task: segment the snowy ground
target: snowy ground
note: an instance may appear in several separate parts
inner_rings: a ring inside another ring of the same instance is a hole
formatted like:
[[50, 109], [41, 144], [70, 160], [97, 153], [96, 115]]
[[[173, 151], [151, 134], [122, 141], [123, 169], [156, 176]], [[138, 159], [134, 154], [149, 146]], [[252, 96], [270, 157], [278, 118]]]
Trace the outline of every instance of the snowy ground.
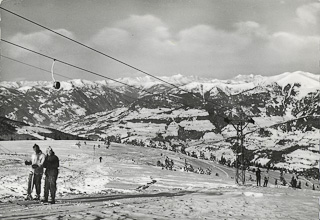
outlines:
[[[0, 143], [0, 219], [7, 219], [166, 219], [318, 219], [320, 189], [311, 190], [311, 183], [307, 180], [302, 179], [302, 190], [285, 187], [276, 187], [272, 184], [279, 174], [275, 172], [270, 173], [270, 183], [269, 187], [256, 187], [253, 182], [248, 182], [248, 186], [238, 186], [234, 184], [234, 170], [209, 161], [196, 159], [177, 153], [157, 149], [117, 144], [112, 143], [109, 149], [100, 142], [89, 142], [85, 145], [82, 140], [80, 148], [76, 145], [77, 141], [9, 141]], [[57, 204], [53, 205], [30, 204], [22, 201], [26, 193], [27, 178], [29, 167], [24, 165], [24, 160], [30, 158], [34, 142], [38, 144], [44, 152], [48, 146], [51, 146], [61, 161], [58, 181]], [[184, 172], [182, 169], [185, 159], [196, 168], [201, 167], [205, 169], [209, 167], [212, 171], [212, 175], [208, 175]], [[166, 170], [156, 166], [157, 160], [164, 161], [166, 155], [175, 162], [174, 171]], [[102, 157], [102, 162], [97, 158]], [[289, 180], [289, 174], [285, 177]], [[308, 182], [308, 186], [304, 185]]]

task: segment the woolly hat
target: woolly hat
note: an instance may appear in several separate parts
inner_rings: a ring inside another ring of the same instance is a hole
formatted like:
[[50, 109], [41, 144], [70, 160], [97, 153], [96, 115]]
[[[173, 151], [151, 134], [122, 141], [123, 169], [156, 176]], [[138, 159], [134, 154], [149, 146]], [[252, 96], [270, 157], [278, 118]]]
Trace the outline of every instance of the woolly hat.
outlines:
[[34, 143], [33, 148], [37, 148], [35, 149], [40, 150], [40, 148], [36, 143], [35, 145]]
[[46, 151], [46, 152], [48, 155], [50, 150], [51, 151], [54, 153], [53, 148], [52, 150], [51, 146], [49, 146]]

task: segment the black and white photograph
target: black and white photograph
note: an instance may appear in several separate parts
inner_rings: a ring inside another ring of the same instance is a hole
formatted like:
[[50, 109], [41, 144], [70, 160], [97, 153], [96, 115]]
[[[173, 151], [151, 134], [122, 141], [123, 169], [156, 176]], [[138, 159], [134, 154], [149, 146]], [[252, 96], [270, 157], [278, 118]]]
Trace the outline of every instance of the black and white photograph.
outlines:
[[73, 219], [198, 220], [303, 220], [320, 219], [320, 181], [319, 177], [320, 145], [320, 0], [0, 0], [0, 219], [35, 219], [62, 220]]

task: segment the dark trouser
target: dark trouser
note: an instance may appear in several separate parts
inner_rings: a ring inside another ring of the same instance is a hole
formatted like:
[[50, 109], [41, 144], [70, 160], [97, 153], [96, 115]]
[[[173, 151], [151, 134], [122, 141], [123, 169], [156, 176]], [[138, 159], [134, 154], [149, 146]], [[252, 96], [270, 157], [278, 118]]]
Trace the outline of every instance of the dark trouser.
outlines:
[[267, 187], [268, 181], [269, 180], [264, 180], [264, 185], [262, 186]]
[[51, 198], [54, 202], [56, 193], [57, 188], [56, 186], [56, 182], [58, 175], [58, 171], [56, 170], [52, 170], [47, 173], [45, 178], [44, 193], [44, 199], [47, 200], [48, 200], [49, 192], [50, 189], [50, 191]]
[[257, 186], [261, 186], [261, 177], [257, 177]]
[[28, 185], [28, 189], [27, 191], [28, 195], [32, 195], [31, 194], [33, 190], [34, 185], [36, 189], [36, 194], [40, 196], [41, 190], [41, 184], [42, 174], [35, 174], [31, 173], [29, 174]]

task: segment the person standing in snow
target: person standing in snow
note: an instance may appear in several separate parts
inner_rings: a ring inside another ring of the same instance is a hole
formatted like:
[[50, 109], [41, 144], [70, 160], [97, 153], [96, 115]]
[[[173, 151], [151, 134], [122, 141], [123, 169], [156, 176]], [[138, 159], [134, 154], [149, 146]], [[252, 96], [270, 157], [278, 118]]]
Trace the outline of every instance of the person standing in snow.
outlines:
[[258, 166], [256, 173], [256, 176], [257, 186], [261, 186], [261, 171]]
[[168, 169], [170, 165], [170, 162], [168, 157], [166, 155], [165, 162], [165, 168]]
[[292, 177], [291, 182], [291, 186], [294, 188], [296, 188], [297, 182], [296, 178], [293, 176]]
[[33, 154], [32, 155], [31, 160], [27, 160], [25, 161], [25, 165], [31, 165], [31, 169], [29, 174], [28, 183], [27, 195], [26, 200], [32, 200], [32, 196], [31, 196], [33, 189], [34, 185], [36, 189], [36, 194], [35, 200], [40, 200], [41, 186], [41, 181], [43, 173], [43, 164], [45, 160], [45, 156], [40, 149], [40, 147], [36, 144], [34, 144], [33, 149], [35, 153]]
[[269, 178], [269, 174], [267, 170], [264, 176], [264, 185], [262, 186], [267, 187]]
[[46, 168], [45, 175], [45, 179], [44, 196], [44, 200], [43, 198], [42, 202], [48, 202], [49, 191], [50, 191], [51, 197], [51, 204], [55, 204], [56, 191], [57, 189], [56, 185], [56, 181], [58, 176], [59, 170], [58, 171], [59, 163], [59, 159], [55, 154], [51, 147], [49, 146], [47, 150], [47, 154], [45, 159], [44, 166]]
[[171, 159], [170, 162], [170, 170], [172, 170], [174, 165], [173, 159]]

